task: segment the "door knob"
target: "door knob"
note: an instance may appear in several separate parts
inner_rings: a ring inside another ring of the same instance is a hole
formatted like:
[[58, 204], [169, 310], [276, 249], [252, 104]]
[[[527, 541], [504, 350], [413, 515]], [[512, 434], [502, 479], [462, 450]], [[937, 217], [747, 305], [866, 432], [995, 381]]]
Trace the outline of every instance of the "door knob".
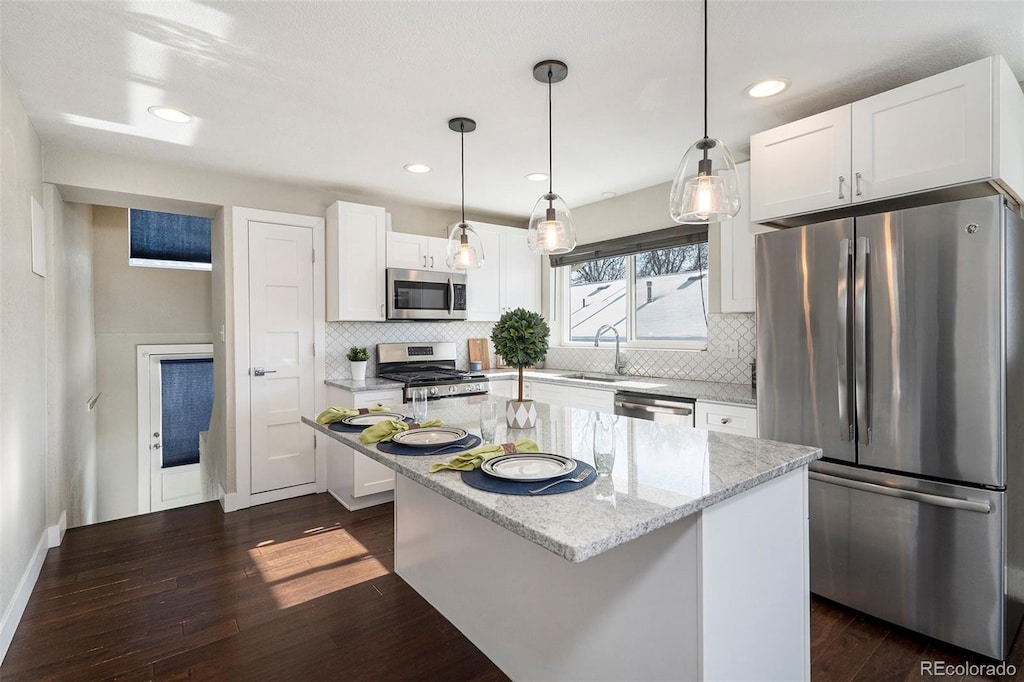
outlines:
[[252, 367], [252, 375], [258, 377], [263, 376], [266, 374], [278, 373], [276, 370], [266, 370], [262, 367]]

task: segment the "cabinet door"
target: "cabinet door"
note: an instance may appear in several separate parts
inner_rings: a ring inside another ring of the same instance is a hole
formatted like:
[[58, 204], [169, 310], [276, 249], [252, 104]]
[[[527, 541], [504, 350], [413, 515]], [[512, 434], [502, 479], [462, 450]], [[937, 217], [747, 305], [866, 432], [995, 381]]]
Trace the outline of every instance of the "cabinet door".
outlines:
[[757, 413], [756, 408], [747, 406], [697, 401], [695, 413], [695, 424], [697, 428], [751, 437], [757, 437]]
[[387, 251], [386, 262], [388, 268], [416, 269], [421, 270], [428, 269], [429, 258], [427, 236], [396, 232], [387, 232]]
[[[353, 462], [353, 497], [359, 497], [394, 489], [394, 472], [376, 461], [362, 454], [346, 448], [352, 452]], [[385, 407], [400, 408], [402, 404], [402, 394], [401, 390], [389, 391], [357, 392], [353, 394], [353, 407]]]
[[336, 202], [328, 207], [326, 225], [327, 321], [380, 321], [385, 319], [385, 275], [386, 229], [384, 208], [345, 202]]
[[851, 150], [850, 146], [851, 106], [846, 105], [751, 136], [750, 185], [751, 220], [762, 223], [783, 216], [803, 214], [851, 203]]
[[526, 231], [515, 228], [507, 228], [505, 232], [502, 247], [503, 262], [502, 269], [501, 310], [506, 311], [521, 307], [534, 312], [541, 312], [541, 291], [540, 287], [541, 257], [530, 251], [527, 245]]
[[473, 227], [479, 236], [484, 250], [484, 263], [480, 268], [467, 271], [467, 305], [468, 321], [497, 321], [501, 316], [502, 256], [503, 228], [488, 227], [477, 225]]
[[448, 267], [446, 261], [448, 240], [444, 238], [427, 237], [427, 257], [428, 269], [443, 272], [454, 272], [454, 269]]
[[567, 396], [567, 392], [565, 387], [558, 385], [549, 384], [534, 380], [531, 383], [531, 399], [539, 402], [557, 406], [568, 406]]
[[720, 279], [721, 313], [755, 312], [755, 282], [754, 235], [773, 229], [753, 222], [749, 219], [750, 211], [749, 191], [750, 183], [750, 163], [746, 162], [736, 165], [741, 189], [741, 209], [735, 217], [724, 220], [720, 225]]
[[598, 389], [581, 389], [574, 386], [570, 389], [567, 389], [567, 401], [571, 407], [610, 414], [614, 412], [614, 391]]
[[854, 201], [866, 201], [989, 178], [992, 174], [992, 104], [993, 60], [986, 59], [927, 78], [852, 104]]
[[505, 379], [495, 380], [493, 379], [489, 381], [489, 394], [509, 398], [518, 398], [518, 383], [516, 379]]

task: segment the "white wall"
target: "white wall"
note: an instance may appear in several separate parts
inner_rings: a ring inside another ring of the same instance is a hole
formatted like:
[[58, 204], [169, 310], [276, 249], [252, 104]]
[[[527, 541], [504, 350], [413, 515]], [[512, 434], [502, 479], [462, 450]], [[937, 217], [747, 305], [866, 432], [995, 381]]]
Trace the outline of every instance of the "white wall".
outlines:
[[93, 267], [97, 368], [97, 390], [103, 394], [98, 405], [97, 441], [99, 506], [98, 520], [105, 521], [138, 513], [138, 486], [136, 345], [141, 344], [210, 343], [214, 337], [212, 323], [212, 278], [210, 272], [156, 268], [132, 267], [128, 266], [128, 214], [124, 208], [93, 206]]
[[31, 199], [43, 200], [41, 143], [5, 71], [0, 68], [0, 269], [0, 615], [0, 655], [5, 652], [22, 607], [17, 601], [19, 584], [27, 577], [34, 581], [33, 561], [46, 528], [46, 443], [47, 439], [45, 281], [31, 270]]
[[96, 411], [89, 408], [90, 398], [96, 395], [96, 354], [93, 300], [92, 247], [92, 208], [86, 205], [65, 203], [54, 185], [46, 184], [44, 188], [49, 254], [46, 289], [47, 355], [47, 408], [48, 430], [47, 457], [47, 525], [56, 526], [65, 512], [67, 526], [72, 527], [94, 523], [98, 520], [98, 502], [96, 468]]

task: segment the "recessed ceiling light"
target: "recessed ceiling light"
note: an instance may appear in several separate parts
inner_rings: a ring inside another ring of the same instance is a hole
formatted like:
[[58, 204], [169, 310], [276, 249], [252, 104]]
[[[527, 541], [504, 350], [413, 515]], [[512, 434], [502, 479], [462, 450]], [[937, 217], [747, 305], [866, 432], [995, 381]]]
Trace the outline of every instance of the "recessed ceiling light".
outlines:
[[416, 163], [404, 165], [405, 170], [411, 173], [415, 173], [419, 174], [426, 173], [430, 172], [432, 170], [430, 166], [424, 164]]
[[530, 173], [525, 176], [527, 180], [535, 182], [539, 182], [548, 180], [548, 174], [539, 172]]
[[753, 98], [763, 98], [772, 96], [780, 93], [789, 87], [791, 80], [784, 78], [768, 78], [760, 81], [749, 86], [745, 91], [746, 95]]
[[193, 121], [193, 116], [186, 112], [172, 107], [160, 106], [152, 106], [148, 108], [148, 112], [154, 116], [166, 121], [177, 123], [187, 123]]

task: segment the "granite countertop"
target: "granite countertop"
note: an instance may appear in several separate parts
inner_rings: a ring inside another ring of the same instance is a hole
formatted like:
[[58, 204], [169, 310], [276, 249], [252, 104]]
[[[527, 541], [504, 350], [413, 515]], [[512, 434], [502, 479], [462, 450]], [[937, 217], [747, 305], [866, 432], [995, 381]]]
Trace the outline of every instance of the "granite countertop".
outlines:
[[[463, 484], [459, 472], [427, 473], [431, 463], [450, 459], [452, 452], [436, 456], [393, 456], [358, 442], [358, 433], [336, 433], [304, 416], [303, 421], [320, 431], [474, 512], [572, 562], [580, 562], [820, 458], [820, 449], [623, 417], [616, 418], [617, 452], [612, 475], [580, 490], [563, 494], [536, 497], [503, 495], [481, 491]], [[590, 426], [594, 413], [586, 410], [550, 406], [538, 403], [538, 424], [533, 430], [509, 430], [500, 415], [496, 443], [532, 437], [542, 450], [567, 455], [592, 464]], [[429, 416], [478, 434], [478, 405], [486, 399], [485, 395], [430, 403]]]
[[[756, 391], [748, 385], [653, 377], [605, 374], [572, 370], [546, 369], [532, 369], [524, 372], [524, 378], [544, 380], [559, 379], [559, 383], [571, 384], [614, 391], [621, 390], [679, 398], [689, 398], [705, 401], [713, 401], [756, 406]], [[517, 369], [497, 369], [484, 372], [489, 378], [517, 377]], [[616, 382], [565, 378], [565, 375], [582, 374], [589, 376], [615, 378]]]
[[362, 392], [380, 390], [401, 390], [404, 383], [396, 381], [374, 377], [368, 377], [364, 380], [357, 381], [352, 379], [329, 379], [325, 380], [325, 385], [347, 390], [351, 392]]

